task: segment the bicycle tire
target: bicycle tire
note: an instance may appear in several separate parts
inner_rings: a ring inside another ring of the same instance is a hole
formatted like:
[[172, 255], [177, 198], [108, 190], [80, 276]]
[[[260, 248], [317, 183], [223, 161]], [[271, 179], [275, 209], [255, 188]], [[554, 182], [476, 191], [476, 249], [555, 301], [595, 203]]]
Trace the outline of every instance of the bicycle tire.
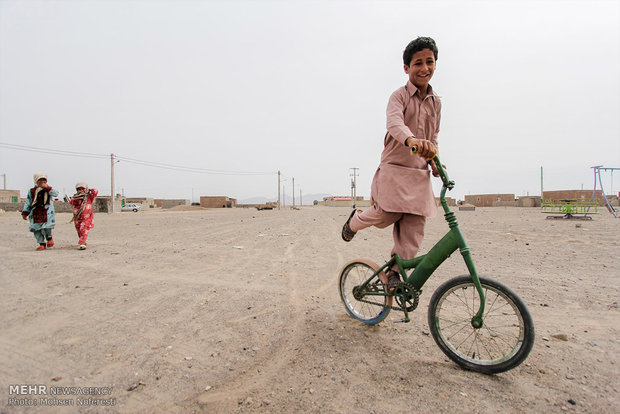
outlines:
[[503, 284], [490, 278], [479, 277], [486, 298], [482, 328], [476, 329], [472, 326], [471, 319], [478, 311], [480, 299], [470, 275], [463, 275], [447, 281], [435, 291], [429, 303], [428, 320], [430, 330], [435, 341], [440, 348], [450, 359], [466, 369], [487, 374], [501, 373], [516, 367], [526, 359], [533, 347], [535, 335], [533, 321], [526, 305], [515, 292]]
[[[353, 318], [369, 325], [374, 325], [379, 323], [387, 317], [391, 309], [387, 304], [387, 296], [365, 296], [359, 300], [355, 298], [353, 291], [355, 287], [360, 285], [368, 279], [374, 272], [380, 268], [377, 264], [369, 260], [363, 259], [359, 259], [346, 264], [343, 268], [340, 274], [339, 281], [339, 291], [341, 299], [349, 315]], [[373, 287], [380, 292], [386, 292], [383, 284], [378, 278]]]

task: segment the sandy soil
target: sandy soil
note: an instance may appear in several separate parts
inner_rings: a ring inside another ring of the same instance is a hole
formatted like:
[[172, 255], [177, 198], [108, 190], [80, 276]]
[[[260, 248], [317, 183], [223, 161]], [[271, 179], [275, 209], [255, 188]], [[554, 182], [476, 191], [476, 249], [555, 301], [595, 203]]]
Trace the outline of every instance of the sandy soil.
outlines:
[[[527, 361], [510, 372], [491, 376], [465, 371], [447, 359], [434, 343], [426, 321], [428, 299], [441, 282], [467, 272], [459, 254], [452, 255], [429, 281], [409, 324], [393, 323], [403, 315], [395, 311], [380, 325], [370, 328], [348, 317], [338, 295], [337, 279], [344, 263], [363, 256], [382, 264], [391, 249], [391, 230], [367, 229], [347, 245], [340, 238], [340, 229], [350, 210], [344, 208], [306, 207], [300, 210], [260, 211], [245, 209], [181, 211], [146, 211], [96, 216], [87, 251], [76, 251], [77, 238], [68, 213], [59, 214], [55, 232], [56, 248], [35, 253], [36, 242], [17, 212], [0, 214], [0, 380], [1, 412], [168, 412], [257, 413], [528, 412], [555, 412], [606, 413], [619, 412], [620, 321], [618, 308], [620, 279], [620, 221], [604, 211], [591, 221], [546, 220], [538, 209], [492, 208], [456, 213], [480, 273], [500, 280], [515, 290], [528, 305], [536, 326], [536, 342]], [[112, 407], [74, 405], [70, 407], [7, 405], [10, 398], [76, 403], [79, 395], [49, 395], [52, 387], [93, 387], [109, 394], [89, 396], [115, 403]], [[447, 226], [441, 216], [429, 222], [422, 254], [447, 231]], [[48, 395], [16, 395], [10, 385], [45, 385]]]

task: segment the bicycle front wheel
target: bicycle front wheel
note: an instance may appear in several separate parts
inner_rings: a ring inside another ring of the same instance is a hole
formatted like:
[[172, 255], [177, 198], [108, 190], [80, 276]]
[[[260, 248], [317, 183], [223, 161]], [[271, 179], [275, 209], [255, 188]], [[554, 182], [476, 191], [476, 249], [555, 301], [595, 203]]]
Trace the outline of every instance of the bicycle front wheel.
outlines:
[[472, 325], [472, 319], [479, 309], [480, 297], [470, 275], [453, 278], [441, 285], [434, 293], [429, 304], [428, 319], [429, 327], [435, 341], [443, 352], [452, 360], [466, 369], [488, 374], [500, 373], [514, 368], [525, 360], [532, 348], [535, 335], [533, 322], [525, 303], [511, 289], [499, 282], [488, 278], [479, 277], [486, 300], [482, 326], [476, 329]]
[[387, 297], [382, 295], [385, 291], [384, 285], [377, 276], [372, 280], [362, 289], [362, 286], [380, 267], [375, 263], [369, 260], [360, 259], [346, 264], [340, 274], [339, 285], [339, 290], [341, 298], [349, 315], [354, 318], [366, 324], [373, 325], [383, 321], [388, 315], [391, 309], [387, 304]]

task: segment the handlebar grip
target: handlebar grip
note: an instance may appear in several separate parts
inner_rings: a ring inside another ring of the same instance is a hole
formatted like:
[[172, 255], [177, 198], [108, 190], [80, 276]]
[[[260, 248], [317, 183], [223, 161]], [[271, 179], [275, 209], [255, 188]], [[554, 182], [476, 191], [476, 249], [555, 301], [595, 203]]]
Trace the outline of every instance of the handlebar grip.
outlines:
[[[413, 145], [410, 149], [410, 156], [414, 156], [417, 155], [418, 151], [418, 147], [417, 145]], [[434, 159], [437, 154], [437, 152], [436, 151], [432, 158], [431, 158], [428, 160]]]

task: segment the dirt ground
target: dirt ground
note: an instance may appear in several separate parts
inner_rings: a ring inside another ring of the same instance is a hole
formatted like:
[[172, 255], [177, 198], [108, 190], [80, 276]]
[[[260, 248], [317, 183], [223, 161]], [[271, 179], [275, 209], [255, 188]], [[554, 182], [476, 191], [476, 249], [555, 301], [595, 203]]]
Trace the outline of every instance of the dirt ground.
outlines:
[[[97, 214], [87, 250], [76, 251], [77, 237], [68, 213], [57, 214], [54, 249], [36, 253], [36, 242], [18, 213], [0, 213], [0, 413], [49, 412], [366, 413], [439, 412], [506, 413], [541, 412], [620, 413], [620, 323], [619, 314], [620, 260], [620, 221], [604, 210], [591, 221], [547, 220], [538, 208], [480, 208], [456, 213], [480, 274], [496, 278], [514, 289], [528, 305], [536, 327], [535, 345], [527, 361], [511, 371], [491, 376], [465, 371], [446, 358], [434, 342], [426, 323], [428, 299], [441, 282], [467, 272], [459, 254], [453, 254], [428, 282], [410, 324], [393, 323], [403, 315], [395, 311], [382, 323], [372, 328], [349, 318], [338, 295], [338, 271], [349, 261], [363, 256], [382, 264], [390, 256], [391, 230], [366, 229], [347, 244], [340, 239], [340, 229], [349, 212], [347, 208], [305, 207], [299, 210], [263, 211], [240, 209], [169, 211], [154, 209], [135, 213]], [[441, 215], [428, 222], [423, 254], [449, 229]], [[42, 385], [46, 394], [22, 389], [15, 385]], [[60, 389], [74, 394], [51, 395]]]

